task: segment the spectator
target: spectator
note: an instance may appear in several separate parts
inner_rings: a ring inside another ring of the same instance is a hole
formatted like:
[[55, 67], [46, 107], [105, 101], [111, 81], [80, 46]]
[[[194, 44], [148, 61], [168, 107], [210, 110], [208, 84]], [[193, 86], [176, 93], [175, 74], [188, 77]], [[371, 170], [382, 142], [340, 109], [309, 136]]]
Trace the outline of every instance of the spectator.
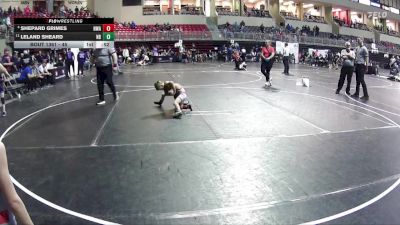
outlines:
[[49, 66], [47, 62], [47, 60], [43, 60], [43, 61], [38, 68], [38, 70], [41, 76], [43, 76], [45, 79], [45, 83], [48, 84], [52, 85], [55, 84], [55, 78], [49, 71]]
[[84, 75], [83, 70], [84, 72], [84, 65], [87, 59], [87, 54], [82, 50], [84, 49], [80, 49], [79, 53], [78, 54], [78, 76], [82, 76]]
[[244, 28], [245, 26], [245, 22], [242, 20], [240, 23], [240, 29]]
[[31, 10], [28, 4], [24, 9], [24, 14], [26, 15], [30, 15], [31, 14]]
[[17, 83], [22, 83], [26, 85], [29, 92], [30, 91], [34, 91], [36, 88], [35, 83], [36, 85], [34, 75], [32, 69], [33, 63], [32, 63], [28, 65], [23, 66], [25, 67], [24, 68], [21, 73], [19, 78], [16, 79]]
[[136, 25], [133, 20], [130, 25], [131, 30], [132, 29], [136, 29]]

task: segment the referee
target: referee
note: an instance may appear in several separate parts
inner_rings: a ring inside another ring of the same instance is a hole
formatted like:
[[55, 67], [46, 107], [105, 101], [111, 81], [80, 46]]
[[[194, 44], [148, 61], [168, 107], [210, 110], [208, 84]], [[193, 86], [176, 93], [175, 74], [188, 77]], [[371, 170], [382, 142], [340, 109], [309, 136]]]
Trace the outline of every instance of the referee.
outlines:
[[116, 52], [114, 48], [104, 48], [100, 49], [94, 49], [94, 57], [96, 69], [97, 83], [99, 95], [99, 101], [95, 105], [103, 105], [106, 103], [104, 97], [104, 82], [106, 82], [113, 94], [115, 102], [120, 98], [116, 92], [116, 90], [113, 81], [113, 70], [117, 70], [117, 60], [118, 60]]
[[284, 70], [283, 74], [288, 75], [289, 75], [289, 69], [290, 53], [290, 48], [288, 47], [288, 43], [285, 43], [285, 46], [283, 50], [283, 56]]
[[364, 79], [364, 75], [368, 67], [369, 61], [369, 54], [368, 50], [364, 44], [363, 39], [359, 38], [357, 40], [359, 46], [356, 48], [355, 55], [356, 56], [355, 61], [356, 84], [356, 90], [354, 94], [350, 97], [357, 98], [355, 99], [359, 98], [360, 85], [362, 85], [364, 95], [360, 99], [365, 101], [369, 99], [368, 91], [367, 90], [367, 86]]

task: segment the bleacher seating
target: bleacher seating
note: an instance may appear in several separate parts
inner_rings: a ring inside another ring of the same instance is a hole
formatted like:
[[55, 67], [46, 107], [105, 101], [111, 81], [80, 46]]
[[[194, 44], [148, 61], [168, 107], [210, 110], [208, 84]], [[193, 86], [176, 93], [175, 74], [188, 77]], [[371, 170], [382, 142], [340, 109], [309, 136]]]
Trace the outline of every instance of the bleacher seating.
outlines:
[[239, 12], [240, 11], [236, 10], [232, 12], [231, 8], [229, 7], [216, 6], [216, 11], [219, 16], [225, 15], [226, 16], [239, 16]]
[[285, 19], [292, 20], [300, 20], [300, 18], [299, 18], [292, 13], [292, 12], [281, 11], [280, 13]]
[[262, 17], [271, 18], [270, 12], [267, 10], [254, 9], [248, 10], [248, 9], [244, 12], [244, 16], [251, 17]]
[[143, 15], [160, 15], [162, 14], [160, 10], [160, 6], [159, 5], [155, 5], [151, 6], [146, 5], [144, 6], [143, 7]]
[[[203, 24], [174, 24], [170, 26], [172, 26], [179, 29], [179, 31], [186, 32], [199, 32], [208, 31], [208, 29], [207, 25]], [[119, 26], [117, 24], [116, 29], [116, 31], [135, 32], [149, 32], [149, 30], [154, 30], [154, 32], [161, 31], [155, 27], [157, 26], [155, 25], [137, 25], [135, 29], [133, 29], [129, 27]]]
[[[215, 46], [211, 43], [210, 42], [192, 41], [194, 42], [189, 41], [184, 44], [187, 49], [191, 49], [192, 44], [195, 44], [195, 48], [197, 49], [199, 53], [209, 52], [210, 50], [213, 51]], [[174, 47], [175, 42], [167, 41], [160, 41], [154, 44], [148, 44], [149, 49], [152, 49], [151, 45], [152, 46], [157, 46], [158, 50], [162, 51], [171, 48], [175, 52], [179, 52], [179, 49]], [[130, 48], [135, 49], [138, 47], [136, 43], [126, 43], [122, 42], [117, 44], [117, 48], [121, 48], [122, 49], [126, 47]]]
[[346, 25], [345, 21], [335, 16], [333, 19], [339, 26], [345, 26]]
[[340, 26], [348, 27], [350, 28], [362, 30], [370, 31], [369, 27], [365, 24], [359, 23], [355, 23], [351, 22], [350, 27], [349, 25], [345, 23], [345, 21], [338, 18], [339, 17], [335, 17], [333, 18], [336, 23]]
[[171, 40], [175, 39], [206, 40], [210, 40], [212, 37], [211, 33], [208, 29], [207, 25], [203, 24], [175, 24], [169, 26], [173, 29], [161, 29], [154, 25], [138, 25], [133, 29], [129, 27], [122, 27], [117, 25], [116, 30], [116, 37], [120, 40]]
[[327, 22], [325, 20], [324, 17], [319, 16], [315, 16], [307, 14], [304, 14], [304, 21], [307, 22], [325, 23]]
[[181, 6], [181, 10], [180, 14], [183, 15], [204, 15], [203, 8], [201, 7], [191, 6], [187, 5], [183, 5]]

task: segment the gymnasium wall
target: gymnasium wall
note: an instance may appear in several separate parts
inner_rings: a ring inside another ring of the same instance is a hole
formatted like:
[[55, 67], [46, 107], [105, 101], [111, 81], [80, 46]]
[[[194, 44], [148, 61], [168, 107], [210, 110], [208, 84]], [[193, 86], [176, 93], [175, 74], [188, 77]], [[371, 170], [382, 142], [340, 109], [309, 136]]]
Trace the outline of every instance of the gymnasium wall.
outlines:
[[[97, 13], [98, 13], [99, 16], [104, 17], [114, 17], [116, 21], [120, 21], [121, 16], [122, 4], [122, 0], [95, 0], [93, 3], [93, 11]], [[130, 12], [132, 16], [133, 17], [136, 13], [137, 12]]]
[[375, 36], [373, 32], [369, 31], [362, 30], [349, 28], [347, 27], [340, 27], [339, 30], [339, 34], [344, 35], [348, 35], [353, 36], [366, 38], [375, 39]]

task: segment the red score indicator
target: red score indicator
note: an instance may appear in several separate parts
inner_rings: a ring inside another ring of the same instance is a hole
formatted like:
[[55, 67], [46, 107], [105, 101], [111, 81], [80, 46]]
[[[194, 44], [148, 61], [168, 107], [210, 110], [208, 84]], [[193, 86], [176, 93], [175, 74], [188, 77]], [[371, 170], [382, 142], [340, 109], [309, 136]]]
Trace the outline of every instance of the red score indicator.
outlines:
[[114, 26], [115, 28], [114, 24], [103, 24], [103, 32], [114, 32]]

